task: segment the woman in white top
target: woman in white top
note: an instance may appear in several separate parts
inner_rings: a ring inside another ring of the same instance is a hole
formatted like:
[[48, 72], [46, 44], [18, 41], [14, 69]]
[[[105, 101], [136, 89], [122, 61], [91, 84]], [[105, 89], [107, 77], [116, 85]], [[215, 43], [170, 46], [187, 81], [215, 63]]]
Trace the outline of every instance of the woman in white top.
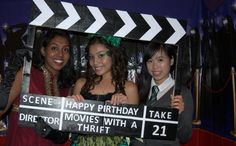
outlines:
[[[182, 143], [185, 143], [190, 138], [192, 130], [193, 103], [191, 93], [186, 87], [182, 86], [181, 90], [179, 95], [173, 95], [174, 91], [174, 86], [175, 82], [171, 76], [171, 72], [174, 70], [175, 64], [174, 66], [176, 53], [176, 48], [171, 45], [156, 43], [152, 42], [144, 49], [143, 64], [140, 76], [138, 80], [139, 97], [140, 97], [141, 104], [146, 104], [150, 106], [171, 108], [175, 108], [179, 110], [179, 119], [178, 124], [177, 135], [176, 140], [172, 141], [151, 139], [145, 139], [141, 140], [135, 139], [132, 141], [132, 145], [139, 146], [148, 146], [152, 145], [165, 146], [178, 146]], [[158, 92], [154, 99], [151, 95], [153, 86], [158, 86]]]

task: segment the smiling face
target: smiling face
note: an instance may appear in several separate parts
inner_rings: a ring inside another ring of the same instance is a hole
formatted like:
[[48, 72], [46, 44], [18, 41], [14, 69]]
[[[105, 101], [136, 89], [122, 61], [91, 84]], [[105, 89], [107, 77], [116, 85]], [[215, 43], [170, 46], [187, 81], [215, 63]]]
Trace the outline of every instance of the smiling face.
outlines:
[[146, 63], [147, 69], [149, 73], [154, 79], [157, 85], [159, 85], [165, 81], [168, 78], [171, 66], [174, 62], [174, 59], [169, 58], [165, 52], [161, 49], [160, 48]]
[[99, 76], [103, 76], [103, 77], [107, 76], [111, 76], [112, 59], [111, 59], [109, 50], [103, 44], [99, 43], [95, 43], [89, 47], [89, 63], [92, 68], [97, 75]]
[[44, 56], [45, 64], [44, 64], [47, 69], [52, 73], [55, 75], [56, 74], [66, 65], [70, 57], [69, 49], [69, 44], [68, 40], [64, 37], [57, 35], [53, 38], [52, 38], [48, 45], [46, 47], [42, 47], [41, 50], [41, 54]]

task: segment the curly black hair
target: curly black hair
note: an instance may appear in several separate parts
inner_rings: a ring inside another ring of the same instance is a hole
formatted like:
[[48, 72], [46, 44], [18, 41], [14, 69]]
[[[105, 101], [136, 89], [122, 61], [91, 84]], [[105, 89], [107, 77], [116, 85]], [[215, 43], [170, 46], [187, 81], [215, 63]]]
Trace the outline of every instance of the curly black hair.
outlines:
[[[112, 76], [112, 81], [115, 85], [115, 92], [117, 93], [121, 93], [125, 94], [124, 86], [127, 79], [128, 72], [127, 65], [128, 62], [126, 53], [125, 52], [123, 47], [119, 46], [117, 47], [113, 45], [104, 38], [105, 37], [99, 36], [95, 36], [91, 38], [90, 39], [85, 50], [85, 54], [86, 58], [88, 61], [89, 50], [90, 46], [97, 43], [105, 45], [105, 46], [109, 51], [110, 55], [112, 59], [112, 66], [111, 70]], [[86, 82], [83, 88], [86, 91], [92, 90], [96, 84], [97, 85], [102, 80], [102, 76], [97, 76], [88, 62], [87, 64], [86, 81]]]

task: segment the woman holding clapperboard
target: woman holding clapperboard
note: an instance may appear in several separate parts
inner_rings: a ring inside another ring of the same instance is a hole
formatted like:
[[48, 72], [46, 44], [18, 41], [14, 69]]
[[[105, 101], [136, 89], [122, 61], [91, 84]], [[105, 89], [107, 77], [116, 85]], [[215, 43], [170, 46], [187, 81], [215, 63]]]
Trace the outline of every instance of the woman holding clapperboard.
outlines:
[[[72, 52], [70, 45], [70, 38], [69, 34], [64, 31], [50, 29], [52, 30], [48, 30], [42, 41], [38, 50], [40, 53], [34, 55], [40, 54], [40, 59], [37, 63], [33, 65], [31, 69], [30, 80], [29, 93], [36, 94], [56, 96], [68, 96], [69, 89], [74, 82], [73, 68], [72, 61], [70, 61], [70, 56]], [[22, 78], [22, 68], [16, 73], [15, 80], [11, 88], [7, 108], [3, 111], [7, 111], [12, 104], [12, 107], [10, 115], [8, 131], [7, 135], [6, 146], [58, 146], [62, 144], [55, 144], [65, 142], [68, 138], [68, 134], [57, 131], [55, 131], [51, 134], [43, 137], [41, 131], [44, 131], [43, 125], [38, 122], [36, 128], [21, 127], [18, 125], [19, 109], [20, 94], [21, 90]]]
[[192, 126], [193, 104], [191, 92], [187, 88], [183, 87], [181, 89], [180, 95], [173, 95], [174, 91], [174, 85], [175, 83], [170, 73], [174, 70], [175, 65], [174, 65], [177, 48], [170, 45], [151, 42], [148, 47], [144, 49], [143, 64], [140, 76], [138, 79], [138, 86], [140, 99], [142, 104], [146, 104], [150, 106], [171, 108], [175, 108], [179, 110], [179, 116], [177, 132], [177, 136], [175, 141], [160, 140], [150, 139], [136, 139], [132, 140], [131, 145], [138, 146], [178, 146], [182, 143], [184, 143], [190, 138], [192, 130]]
[[[136, 85], [132, 82], [127, 80], [127, 60], [122, 47], [120, 45], [121, 38], [110, 36], [92, 36], [86, 48], [86, 57], [88, 61], [87, 68], [86, 77], [78, 79], [75, 85], [73, 97], [82, 102], [85, 99], [91, 100], [95, 100], [109, 102], [114, 105], [129, 103], [130, 104], [138, 104], [139, 100], [138, 97], [138, 93]], [[73, 135], [73, 146], [125, 146], [129, 143], [125, 137], [117, 136], [108, 136], [78, 135]]]

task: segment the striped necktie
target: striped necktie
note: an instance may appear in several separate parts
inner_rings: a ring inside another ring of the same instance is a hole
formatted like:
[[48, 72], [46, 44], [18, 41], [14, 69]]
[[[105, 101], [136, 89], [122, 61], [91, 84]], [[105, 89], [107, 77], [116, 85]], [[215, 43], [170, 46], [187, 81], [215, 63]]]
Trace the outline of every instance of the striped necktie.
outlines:
[[153, 101], [157, 100], [157, 95], [159, 91], [158, 86], [154, 85], [152, 88], [152, 93], [150, 98], [149, 101]]

